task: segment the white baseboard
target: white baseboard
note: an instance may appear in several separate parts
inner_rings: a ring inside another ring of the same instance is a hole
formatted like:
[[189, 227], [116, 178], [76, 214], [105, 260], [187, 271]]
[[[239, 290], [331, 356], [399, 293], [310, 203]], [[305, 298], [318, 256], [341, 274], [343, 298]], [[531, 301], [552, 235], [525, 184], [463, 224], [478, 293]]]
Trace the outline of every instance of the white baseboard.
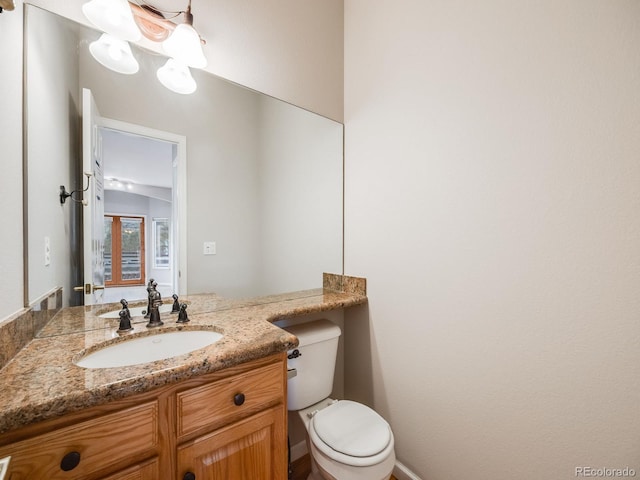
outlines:
[[303, 440], [303, 441], [291, 446], [291, 462], [295, 461], [307, 454], [308, 452], [306, 441]]
[[397, 480], [422, 480], [407, 467], [399, 461], [397, 459], [393, 473]]

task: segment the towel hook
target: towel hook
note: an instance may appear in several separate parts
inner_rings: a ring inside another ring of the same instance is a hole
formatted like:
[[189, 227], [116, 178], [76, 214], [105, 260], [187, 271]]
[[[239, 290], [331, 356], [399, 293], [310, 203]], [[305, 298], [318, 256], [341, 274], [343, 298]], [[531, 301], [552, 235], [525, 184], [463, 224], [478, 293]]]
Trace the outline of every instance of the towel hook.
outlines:
[[59, 196], [60, 200], [60, 204], [65, 204], [67, 198], [71, 198], [71, 200], [78, 203], [82, 203], [85, 207], [88, 203], [86, 199], [79, 200], [73, 197], [74, 194], [80, 192], [80, 193], [85, 192], [89, 189], [91, 176], [92, 176], [92, 172], [84, 172], [84, 174], [87, 178], [87, 186], [82, 190], [75, 190], [71, 192], [67, 192], [65, 186], [63, 185], [60, 186], [60, 191]]

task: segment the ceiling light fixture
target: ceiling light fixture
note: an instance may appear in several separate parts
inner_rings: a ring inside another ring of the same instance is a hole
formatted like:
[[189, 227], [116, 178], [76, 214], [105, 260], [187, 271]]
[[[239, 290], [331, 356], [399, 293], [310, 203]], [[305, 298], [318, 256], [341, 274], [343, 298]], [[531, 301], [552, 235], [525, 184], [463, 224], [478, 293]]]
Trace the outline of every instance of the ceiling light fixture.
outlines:
[[169, 58], [164, 66], [157, 70], [157, 78], [164, 86], [175, 93], [184, 94], [191, 94], [197, 89], [197, 85], [190, 72], [188, 67], [173, 58]]
[[[190, 0], [186, 11], [172, 12], [165, 12], [145, 3], [132, 3], [126, 0], [91, 0], [83, 5], [82, 9], [86, 17], [100, 29], [116, 38], [112, 39], [104, 35], [90, 46], [91, 53], [98, 62], [116, 72], [128, 74], [136, 73], [139, 67], [126, 40], [136, 41], [143, 37], [155, 42], [162, 43], [162, 48], [171, 58], [157, 71], [157, 77], [164, 86], [177, 93], [186, 94], [193, 93], [197, 87], [188, 67], [203, 68], [208, 64], [201, 45], [205, 43], [193, 26], [193, 17]], [[170, 20], [184, 14], [184, 23], [177, 25]], [[165, 18], [164, 13], [173, 14], [173, 17]]]
[[139, 64], [133, 55], [129, 44], [125, 41], [117, 38], [107, 33], [103, 33], [99, 39], [91, 43], [89, 47], [90, 52], [95, 59], [104, 66], [119, 73], [126, 74], [134, 74], [138, 72], [139, 68]]
[[13, 11], [15, 8], [15, 4], [14, 0], [0, 0], [0, 13], [4, 12], [2, 11], [4, 10], [9, 11]]
[[82, 6], [82, 10], [84, 14], [92, 23], [105, 32], [123, 40], [132, 41], [136, 41], [140, 39], [142, 35], [134, 21], [131, 9], [127, 0], [92, 0]]
[[144, 37], [154, 42], [162, 42], [167, 39], [175, 29], [177, 25], [171, 21], [167, 20], [162, 12], [154, 7], [149, 5], [144, 5], [140, 6], [135, 4], [130, 4], [131, 9], [134, 17], [135, 22]]
[[124, 190], [124, 189], [133, 190], [135, 183], [130, 180], [123, 180], [113, 177], [105, 177], [106, 184], [107, 190], [115, 190], [119, 189]]
[[202, 49], [202, 45], [200, 36], [193, 26], [193, 16], [191, 12], [191, 0], [190, 0], [186, 12], [184, 12], [185, 19], [184, 23], [178, 25], [174, 31], [162, 44], [164, 50], [169, 56], [178, 60], [189, 67], [202, 68], [207, 65], [207, 61]]

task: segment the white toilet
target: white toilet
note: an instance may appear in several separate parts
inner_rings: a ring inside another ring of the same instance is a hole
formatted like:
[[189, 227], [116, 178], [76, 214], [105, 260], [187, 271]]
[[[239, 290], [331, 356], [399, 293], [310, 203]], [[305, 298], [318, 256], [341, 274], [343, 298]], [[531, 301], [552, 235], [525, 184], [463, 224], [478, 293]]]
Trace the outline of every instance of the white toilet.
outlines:
[[298, 412], [307, 430], [307, 443], [312, 461], [312, 471], [307, 480], [388, 480], [393, 470], [395, 462], [394, 439], [390, 426], [379, 414], [363, 404], [346, 400], [335, 400], [328, 398], [332, 390], [340, 328], [328, 320], [323, 319], [284, 328], [299, 338], [299, 347], [288, 352], [288, 369], [296, 369], [296, 376], [288, 380], [288, 410]]

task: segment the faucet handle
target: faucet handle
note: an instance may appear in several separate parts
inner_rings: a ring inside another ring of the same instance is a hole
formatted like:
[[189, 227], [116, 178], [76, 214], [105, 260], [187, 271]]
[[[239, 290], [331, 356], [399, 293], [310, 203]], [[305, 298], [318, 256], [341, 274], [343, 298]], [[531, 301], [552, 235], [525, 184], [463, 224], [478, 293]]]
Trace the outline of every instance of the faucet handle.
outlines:
[[174, 313], [178, 313], [180, 310], [180, 304], [178, 298], [179, 298], [177, 294], [173, 294], [172, 297], [174, 301], [173, 304], [171, 312], [172, 314]]
[[116, 333], [124, 333], [133, 330], [131, 323], [131, 317], [128, 308], [124, 308], [119, 312], [120, 322], [119, 327]]
[[186, 323], [190, 321], [187, 315], [187, 304], [183, 302], [180, 306], [180, 309], [176, 323]]

